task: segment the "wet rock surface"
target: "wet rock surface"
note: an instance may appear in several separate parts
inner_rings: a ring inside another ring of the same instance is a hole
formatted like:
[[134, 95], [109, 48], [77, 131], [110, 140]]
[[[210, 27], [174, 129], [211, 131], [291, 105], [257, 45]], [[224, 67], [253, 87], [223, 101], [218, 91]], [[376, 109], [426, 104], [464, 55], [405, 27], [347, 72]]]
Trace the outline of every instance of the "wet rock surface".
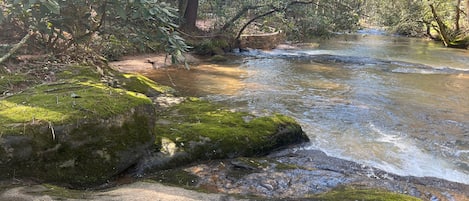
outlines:
[[306, 199], [341, 188], [366, 189], [380, 189], [386, 191], [409, 195], [424, 200], [469, 200], [469, 186], [436, 178], [423, 178], [408, 176], [401, 176], [393, 174], [371, 167], [345, 160], [331, 157], [318, 150], [298, 150], [286, 150], [274, 153], [262, 158], [238, 158], [230, 160], [215, 161], [189, 167], [182, 170], [197, 176], [191, 185], [212, 192], [261, 197], [272, 199]]

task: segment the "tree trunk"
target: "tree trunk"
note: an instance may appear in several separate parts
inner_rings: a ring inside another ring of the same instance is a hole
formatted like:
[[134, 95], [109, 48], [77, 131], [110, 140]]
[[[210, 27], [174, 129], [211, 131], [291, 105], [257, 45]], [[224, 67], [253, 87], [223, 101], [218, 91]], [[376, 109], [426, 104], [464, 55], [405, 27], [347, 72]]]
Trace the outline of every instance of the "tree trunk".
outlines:
[[460, 17], [461, 10], [460, 8], [461, 4], [461, 0], [457, 0], [456, 10], [455, 23], [455, 27], [454, 27], [456, 32], [459, 32], [460, 30], [460, 23], [459, 25]]
[[185, 9], [184, 16], [183, 28], [187, 30], [195, 30], [196, 28], [196, 22], [197, 18], [198, 6], [199, 0], [187, 0], [187, 5]]
[[469, 25], [469, 0], [466, 0], [466, 11], [467, 21]]
[[432, 14], [434, 19], [437, 23], [438, 27], [438, 31], [443, 42], [446, 47], [449, 47], [450, 43], [450, 39], [448, 34], [446, 25], [444, 23], [439, 17], [433, 4], [430, 3], [429, 5], [431, 9]]

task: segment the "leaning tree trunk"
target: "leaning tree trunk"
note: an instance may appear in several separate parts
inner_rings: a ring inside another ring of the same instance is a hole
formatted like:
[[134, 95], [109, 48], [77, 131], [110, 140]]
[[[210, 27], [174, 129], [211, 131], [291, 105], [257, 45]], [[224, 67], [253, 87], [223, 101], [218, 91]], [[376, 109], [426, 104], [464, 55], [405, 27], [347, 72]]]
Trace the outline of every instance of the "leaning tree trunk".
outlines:
[[445, 46], [448, 47], [450, 46], [450, 40], [449, 35], [447, 31], [447, 28], [443, 21], [440, 18], [437, 13], [435, 8], [433, 4], [429, 4], [434, 19], [437, 23], [438, 27], [438, 30], [437, 31], [439, 32], [441, 39], [442, 39]]
[[12, 49], [0, 58], [0, 64], [7, 60], [10, 56], [14, 54], [17, 50], [26, 44], [26, 43], [29, 39], [33, 33], [34, 32], [30, 31], [21, 39], [21, 41], [13, 46]]
[[469, 25], [469, 0], [466, 0], [466, 11], [467, 21]]
[[457, 4], [455, 9], [456, 9], [455, 23], [455, 27], [454, 27], [456, 32], [459, 32], [460, 30], [460, 22], [459, 24], [460, 18], [460, 13], [463, 12], [460, 8], [461, 4], [461, 0], [457, 0]]

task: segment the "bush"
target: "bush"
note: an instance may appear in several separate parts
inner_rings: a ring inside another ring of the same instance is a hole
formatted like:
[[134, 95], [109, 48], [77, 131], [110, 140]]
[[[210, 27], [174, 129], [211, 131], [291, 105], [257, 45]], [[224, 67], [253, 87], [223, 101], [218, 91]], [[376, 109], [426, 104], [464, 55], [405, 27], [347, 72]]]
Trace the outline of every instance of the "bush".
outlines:
[[178, 34], [176, 22], [178, 17], [177, 10], [164, 3], [156, 0], [137, 1], [121, 0], [110, 1], [90, 0], [63, 1], [55, 0], [42, 1], [37, 0], [7, 0], [0, 4], [1, 11], [6, 14], [0, 16], [0, 25], [7, 24], [15, 24], [17, 29], [25, 31], [32, 29], [35, 35], [36, 44], [43, 47], [42, 49], [48, 52], [59, 54], [72, 50], [76, 52], [92, 52], [114, 58], [126, 52], [129, 47], [134, 51], [154, 51], [159, 48], [173, 55], [180, 55], [189, 48]]

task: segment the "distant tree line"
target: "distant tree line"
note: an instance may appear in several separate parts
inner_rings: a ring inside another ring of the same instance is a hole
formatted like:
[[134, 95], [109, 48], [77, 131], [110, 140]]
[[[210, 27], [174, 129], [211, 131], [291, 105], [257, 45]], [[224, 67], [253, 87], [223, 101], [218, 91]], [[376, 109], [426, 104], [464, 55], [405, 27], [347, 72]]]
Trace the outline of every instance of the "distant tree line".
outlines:
[[363, 15], [366, 21], [375, 25], [388, 28], [388, 30], [394, 33], [411, 36], [419, 36], [424, 35], [442, 41], [445, 46], [450, 47], [458, 47], [467, 48], [469, 45], [469, 0], [435, 0], [397, 0], [393, 1], [375, 0], [364, 0], [364, 10]]
[[[2, 53], [1, 62], [26, 43], [28, 49], [51, 54], [57, 57], [64, 55], [78, 59], [103, 56], [108, 59], [113, 59], [128, 53], [155, 51], [165, 51], [172, 55], [173, 61], [177, 62], [183, 53], [190, 48], [182, 36], [187, 39], [193, 36], [221, 36], [233, 40], [250, 27], [254, 27], [260, 31], [283, 30], [290, 41], [304, 41], [313, 37], [326, 36], [335, 32], [345, 32], [357, 30], [361, 25], [385, 27], [390, 31], [399, 34], [413, 36], [425, 35], [440, 40], [448, 47], [467, 47], [469, 39], [469, 0], [398, 0], [394, 1], [374, 0], [288, 0], [284, 1], [276, 0], [131, 0], [82, 0], [70, 1], [48, 0], [2, 0], [0, 4], [0, 43], [9, 43], [16, 41], [17, 45]], [[203, 30], [196, 26], [197, 21], [206, 22]]]

